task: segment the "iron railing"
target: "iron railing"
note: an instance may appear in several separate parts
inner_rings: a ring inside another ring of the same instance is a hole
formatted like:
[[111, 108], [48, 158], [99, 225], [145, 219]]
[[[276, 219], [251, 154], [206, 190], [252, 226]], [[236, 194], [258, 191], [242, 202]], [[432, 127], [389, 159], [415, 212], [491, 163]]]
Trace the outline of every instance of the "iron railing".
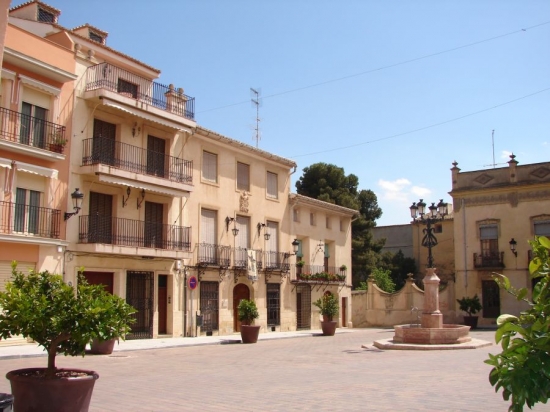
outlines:
[[5, 234], [22, 234], [55, 239], [59, 238], [60, 234], [61, 211], [60, 210], [2, 201], [0, 204], [0, 233]]
[[0, 139], [12, 142], [47, 150], [53, 152], [62, 153], [67, 142], [65, 136], [65, 127], [42, 119], [4, 108], [0, 108]]
[[112, 139], [97, 137], [83, 140], [83, 149], [82, 166], [98, 164], [103, 164], [115, 167], [124, 170], [136, 173], [159, 177], [181, 183], [192, 184], [193, 162], [161, 153], [126, 144]]
[[183, 89], [175, 89], [173, 85], [167, 86], [160, 84], [110, 64], [106, 63], [101, 63], [87, 68], [86, 79], [86, 91], [101, 89], [107, 89], [120, 94], [126, 96], [189, 119], [194, 121], [194, 98], [188, 96], [183, 93]]
[[289, 260], [290, 254], [286, 252], [266, 251], [263, 252], [264, 256], [264, 269], [267, 271], [279, 271], [288, 272], [290, 269], [290, 265]]
[[[251, 249], [236, 247], [238, 248], [234, 248], [233, 257], [233, 267], [238, 268], [247, 268], [248, 260], [248, 250]], [[255, 259], [256, 259], [256, 265], [258, 271], [262, 269], [263, 256], [263, 252], [260, 250], [253, 250]]]
[[488, 254], [480, 254], [474, 253], [473, 257], [474, 259], [474, 268], [504, 268], [504, 252], [496, 252]]
[[171, 250], [190, 251], [191, 228], [187, 227], [160, 223], [97, 215], [93, 216], [86, 215], [79, 217], [79, 243], [99, 243], [135, 247], [141, 247]]
[[197, 264], [200, 266], [217, 266], [226, 268], [230, 266], [231, 256], [231, 247], [214, 244], [201, 243], [197, 245]]
[[329, 283], [341, 283], [346, 281], [346, 269], [342, 269], [341, 267], [318, 265], [304, 265], [296, 264], [296, 276], [297, 280], [303, 281]]

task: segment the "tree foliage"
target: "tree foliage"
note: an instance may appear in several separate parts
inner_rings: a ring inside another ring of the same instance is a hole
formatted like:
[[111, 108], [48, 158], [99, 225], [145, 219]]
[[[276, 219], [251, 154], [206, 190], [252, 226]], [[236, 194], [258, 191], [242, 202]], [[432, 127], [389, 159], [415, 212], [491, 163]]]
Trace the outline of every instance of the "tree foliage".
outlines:
[[[396, 286], [394, 282], [391, 277], [390, 271], [379, 268], [375, 268], [372, 272], [370, 276], [378, 287], [385, 292], [390, 293], [394, 293], [396, 290]], [[362, 280], [356, 290], [368, 290], [368, 283]]]
[[500, 274], [496, 279], [502, 289], [516, 297], [517, 301], [524, 301], [528, 303], [529, 309], [521, 313], [519, 317], [511, 315], [501, 315], [497, 320], [498, 329], [495, 336], [496, 343], [500, 343], [503, 351], [497, 355], [490, 354], [486, 363], [493, 366], [489, 376], [490, 383], [495, 387], [495, 391], [502, 389], [503, 400], [511, 401], [508, 411], [523, 411], [525, 404], [531, 409], [537, 402], [546, 403], [550, 395], [550, 259], [549, 255], [550, 241], [547, 237], [536, 237], [535, 241], [530, 241], [535, 256], [529, 265], [530, 276], [537, 282], [533, 289], [532, 300], [526, 298], [528, 292], [526, 288], [516, 289], [511, 285], [509, 279]]

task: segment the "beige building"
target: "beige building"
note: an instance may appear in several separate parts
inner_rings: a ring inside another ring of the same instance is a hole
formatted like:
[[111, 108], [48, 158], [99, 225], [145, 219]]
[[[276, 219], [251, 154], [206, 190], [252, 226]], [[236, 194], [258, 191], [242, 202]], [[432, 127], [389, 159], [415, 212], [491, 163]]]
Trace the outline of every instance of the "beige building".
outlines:
[[[68, 183], [63, 189], [66, 206], [67, 246], [60, 258], [65, 281], [76, 284], [80, 270], [89, 281], [103, 284], [109, 291], [123, 297], [138, 310], [130, 338], [232, 333], [240, 330], [235, 307], [242, 298], [254, 299], [258, 306], [262, 331], [284, 331], [319, 327], [318, 314], [311, 304], [312, 299], [325, 292], [337, 294], [342, 306], [341, 326], [349, 326], [351, 272], [339, 266], [351, 264], [351, 220], [355, 211], [290, 194], [291, 175], [297, 170], [294, 162], [242, 143], [199, 126], [194, 118], [194, 98], [185, 94], [182, 88], [158, 83], [159, 70], [107, 46], [107, 32], [87, 24], [69, 30], [58, 24], [59, 11], [39, 1], [31, 1], [10, 10], [10, 23], [27, 35], [60, 48], [68, 55], [77, 79], [71, 87], [72, 134], [70, 144], [65, 148]], [[305, 280], [297, 276], [293, 243], [308, 254], [307, 265], [323, 267], [324, 279]], [[301, 225], [292, 218], [297, 209], [315, 217], [317, 224]], [[69, 193], [83, 201], [75, 209], [70, 204]], [[311, 290], [306, 301], [306, 289]]]
[[[532, 289], [532, 284], [528, 270], [528, 265], [531, 251], [528, 241], [536, 235], [550, 236], [550, 163], [529, 164], [520, 166], [512, 154], [507, 167], [465, 172], [460, 171], [455, 161], [452, 170], [452, 195], [454, 206], [454, 222], [456, 289], [457, 298], [479, 294], [483, 307], [480, 317], [480, 325], [494, 324], [498, 316], [505, 313], [518, 314], [525, 306], [513, 297], [500, 289], [493, 279], [495, 272], [508, 277], [514, 287]], [[513, 244], [516, 250], [510, 250]]]
[[[68, 154], [72, 144], [71, 140], [72, 96], [76, 77], [74, 60], [70, 50], [18, 27], [10, 20], [5, 32], [1, 80], [0, 127], [0, 180], [4, 188], [0, 193], [0, 291], [11, 274], [11, 261], [18, 261], [19, 269], [25, 271], [29, 269], [46, 270], [59, 273], [63, 272], [63, 252], [68, 243], [65, 239], [65, 226], [62, 215], [66, 209], [69, 173]], [[38, 9], [50, 14], [58, 12], [48, 5]]]

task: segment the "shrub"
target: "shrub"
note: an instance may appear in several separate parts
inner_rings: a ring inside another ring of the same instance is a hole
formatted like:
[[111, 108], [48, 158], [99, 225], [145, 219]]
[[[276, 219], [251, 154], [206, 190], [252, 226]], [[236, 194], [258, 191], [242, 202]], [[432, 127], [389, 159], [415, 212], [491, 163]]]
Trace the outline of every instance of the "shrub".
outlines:
[[253, 321], [259, 317], [259, 314], [255, 302], [251, 300], [244, 299], [239, 302], [238, 309], [238, 317], [239, 321], [241, 321], [243, 325], [251, 325]]
[[313, 305], [319, 308], [321, 315], [326, 316], [330, 322], [334, 319], [332, 318], [337, 315], [339, 310], [337, 297], [330, 293], [327, 293], [313, 303]]

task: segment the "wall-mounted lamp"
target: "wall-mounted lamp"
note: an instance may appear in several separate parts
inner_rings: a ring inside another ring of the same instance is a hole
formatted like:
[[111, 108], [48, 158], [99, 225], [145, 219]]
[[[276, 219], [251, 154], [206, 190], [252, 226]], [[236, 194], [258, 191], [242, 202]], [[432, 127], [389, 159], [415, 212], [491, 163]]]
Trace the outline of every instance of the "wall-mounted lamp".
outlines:
[[181, 270], [182, 266], [182, 261], [178, 259], [179, 260], [175, 260], [175, 264], [174, 262], [175, 268], [177, 270]]
[[145, 189], [142, 189], [141, 194], [141, 201], [140, 198], [137, 198], [137, 209], [140, 209], [142, 203], [143, 203], [145, 196]]
[[233, 235], [236, 237], [238, 234], [239, 233], [239, 229], [236, 227], [236, 223], [235, 218], [231, 217], [226, 217], [225, 221], [226, 223], [226, 231], [229, 231], [229, 226], [230, 222], [234, 222], [234, 227], [232, 230]]
[[136, 122], [133, 127], [132, 130], [132, 136], [134, 137], [138, 134], [139, 134], [141, 130], [140, 127], [139, 127], [137, 122]]
[[324, 252], [325, 246], [325, 244], [321, 241], [317, 246], [316, 244], [317, 252]]
[[124, 198], [124, 194], [122, 197], [122, 207], [125, 207], [130, 196], [131, 190], [131, 189], [128, 185], [126, 192], [127, 196], [125, 200]]
[[[258, 223], [257, 225], [258, 233], [258, 237], [260, 236], [262, 228], [265, 228], [266, 226], [266, 224], [264, 223]], [[271, 234], [266, 231], [264, 231], [264, 239], [269, 241]]]
[[296, 255], [298, 251], [300, 242], [296, 239], [294, 239], [294, 241], [290, 244], [292, 245], [293, 253]]
[[517, 243], [514, 238], [512, 238], [509, 243], [510, 247], [510, 249], [514, 254], [517, 258], [517, 254], [516, 247]]
[[74, 192], [70, 194], [72, 199], [74, 212], [65, 212], [64, 217], [65, 222], [67, 220], [74, 215], [78, 214], [80, 209], [81, 209], [84, 195], [83, 193], [79, 191], [79, 188], [76, 188]]
[[58, 253], [62, 253], [63, 251], [63, 246], [59, 245], [57, 247], [57, 251]]
[[266, 241], [270, 239], [271, 234], [266, 231], [264, 234], [264, 238]]

